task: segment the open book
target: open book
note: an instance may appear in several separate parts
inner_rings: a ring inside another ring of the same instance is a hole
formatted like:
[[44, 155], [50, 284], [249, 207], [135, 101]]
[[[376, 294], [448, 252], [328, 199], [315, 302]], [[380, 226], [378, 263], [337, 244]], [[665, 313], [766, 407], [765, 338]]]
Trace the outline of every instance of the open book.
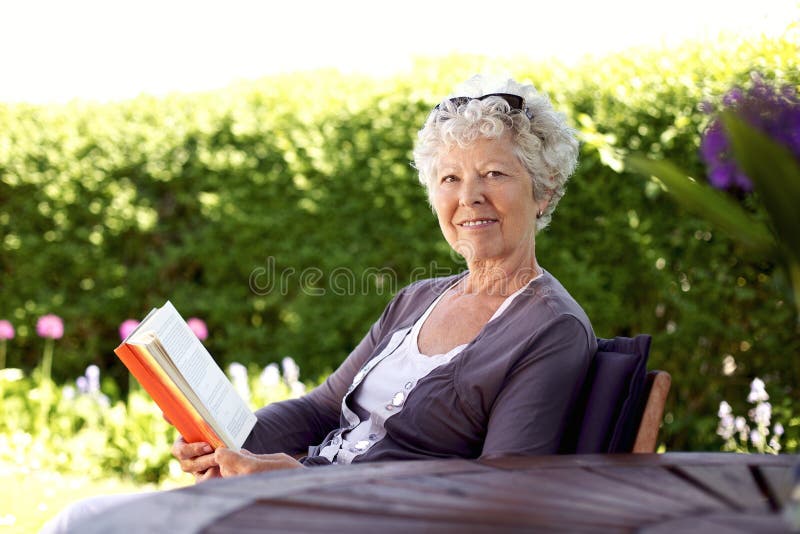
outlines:
[[236, 450], [240, 448], [256, 423], [255, 416], [209, 353], [169, 300], [160, 308], [153, 309], [138, 326], [114, 351], [120, 359], [154, 400], [187, 442], [208, 442], [213, 448], [226, 447]]

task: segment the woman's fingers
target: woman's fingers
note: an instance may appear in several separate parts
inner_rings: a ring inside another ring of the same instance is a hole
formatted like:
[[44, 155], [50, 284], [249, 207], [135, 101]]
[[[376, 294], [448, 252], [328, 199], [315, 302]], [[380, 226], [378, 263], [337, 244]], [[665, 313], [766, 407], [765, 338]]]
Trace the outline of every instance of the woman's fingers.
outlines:
[[244, 473], [247, 469], [247, 464], [253, 457], [238, 453], [226, 448], [218, 448], [214, 454], [214, 458], [218, 466], [223, 477], [235, 476]]
[[214, 454], [207, 454], [207, 455], [196, 457], [192, 459], [182, 460], [179, 462], [182, 470], [185, 472], [194, 474], [195, 473], [203, 472], [218, 465], [216, 460]]
[[194, 473], [196, 483], [197, 482], [202, 482], [210, 479], [217, 478], [221, 478], [220, 468], [217, 465], [208, 469], [201, 473]]
[[[213, 475], [205, 476], [206, 471], [217, 466], [211, 446], [204, 442], [188, 443], [180, 436], [174, 443], [171, 451], [174, 457], [179, 460], [180, 467], [185, 472], [193, 474], [199, 480], [203, 480], [214, 477]], [[218, 469], [215, 476], [219, 476]]]
[[188, 443], [180, 436], [174, 443], [171, 452], [179, 460], [186, 460], [212, 453], [213, 449], [209, 444], [202, 442]]

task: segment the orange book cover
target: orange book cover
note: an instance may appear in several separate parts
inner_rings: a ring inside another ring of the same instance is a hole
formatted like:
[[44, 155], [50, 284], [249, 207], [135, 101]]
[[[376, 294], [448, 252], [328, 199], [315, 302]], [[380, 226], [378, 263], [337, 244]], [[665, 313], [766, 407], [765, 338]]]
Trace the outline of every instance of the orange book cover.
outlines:
[[122, 343], [113, 351], [120, 359], [161, 409], [164, 414], [175, 427], [187, 442], [206, 442], [214, 448], [225, 447], [223, 442], [173, 382], [144, 346]]

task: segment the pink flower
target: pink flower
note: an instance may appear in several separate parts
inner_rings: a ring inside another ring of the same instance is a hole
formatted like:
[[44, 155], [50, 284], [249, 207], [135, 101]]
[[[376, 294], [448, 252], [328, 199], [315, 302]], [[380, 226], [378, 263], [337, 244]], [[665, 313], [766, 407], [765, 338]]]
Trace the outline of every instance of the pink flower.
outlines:
[[198, 339], [202, 341], [208, 337], [208, 332], [207, 327], [204, 321], [195, 317], [193, 317], [188, 319], [187, 323], [189, 327], [198, 338]]
[[128, 338], [128, 337], [139, 324], [139, 321], [132, 319], [126, 319], [119, 327], [119, 335], [123, 341]]
[[15, 331], [12, 324], [7, 320], [0, 320], [0, 340], [13, 339], [15, 335]]
[[55, 339], [59, 339], [63, 336], [64, 328], [62, 319], [56, 315], [52, 314], [47, 314], [38, 319], [36, 328], [38, 336], [45, 338]]

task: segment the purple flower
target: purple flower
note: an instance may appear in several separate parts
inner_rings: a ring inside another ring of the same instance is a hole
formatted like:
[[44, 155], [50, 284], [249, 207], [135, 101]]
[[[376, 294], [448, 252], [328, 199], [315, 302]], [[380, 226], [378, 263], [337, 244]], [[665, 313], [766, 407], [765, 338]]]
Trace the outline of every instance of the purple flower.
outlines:
[[36, 327], [37, 335], [42, 338], [59, 339], [63, 336], [64, 328], [62, 319], [56, 315], [52, 314], [47, 314], [38, 319]]
[[7, 320], [0, 320], [0, 340], [13, 339], [15, 335], [15, 331], [13, 325]]
[[204, 321], [195, 317], [193, 317], [188, 319], [187, 323], [189, 327], [198, 338], [198, 339], [202, 341], [208, 337], [208, 332], [207, 327]]
[[[800, 160], [800, 101], [795, 88], [789, 85], [778, 87], [771, 86], [757, 74], [751, 76], [752, 86], [747, 90], [737, 87], [728, 92], [723, 98], [723, 109], [731, 109], [752, 126], [767, 134], [777, 142], [787, 147]], [[719, 189], [747, 192], [752, 191], [753, 187], [751, 182], [738, 166], [731, 154], [730, 142], [718, 117], [712, 121], [701, 142], [700, 153], [708, 168], [708, 178], [711, 185]], [[709, 105], [705, 105], [701, 108], [708, 113], [713, 108]]]
[[89, 386], [87, 377], [83, 375], [76, 378], [76, 385], [80, 393], [85, 394], [89, 392]]
[[123, 342], [132, 332], [139, 324], [139, 321], [132, 319], [126, 319], [119, 327], [119, 334]]
[[98, 365], [91, 365], [87, 367], [85, 372], [85, 376], [87, 380], [87, 386], [88, 392], [98, 392], [100, 389], [100, 371]]
[[735, 106], [738, 102], [742, 101], [744, 95], [741, 89], [737, 87], [728, 92], [723, 98], [723, 104], [727, 107], [731, 107]]

